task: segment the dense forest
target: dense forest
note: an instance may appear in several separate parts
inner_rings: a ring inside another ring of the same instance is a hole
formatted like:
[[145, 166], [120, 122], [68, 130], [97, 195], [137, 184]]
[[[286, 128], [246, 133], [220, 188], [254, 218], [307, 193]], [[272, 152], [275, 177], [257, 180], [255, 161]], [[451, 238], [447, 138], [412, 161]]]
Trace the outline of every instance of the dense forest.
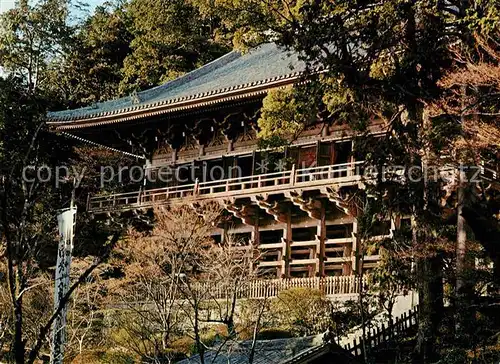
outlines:
[[[88, 147], [48, 131], [45, 120], [48, 111], [73, 109], [128, 95], [170, 81], [235, 49], [243, 52], [269, 41], [300, 55], [307, 68], [298, 86], [270, 92], [265, 98], [258, 123], [260, 141], [265, 147], [281, 148], [315, 119], [348, 125], [357, 132], [356, 149], [373, 166], [465, 166], [488, 165], [497, 170], [500, 152], [500, 2], [496, 0], [445, 1], [411, 0], [364, 1], [358, 0], [124, 0], [110, 1], [90, 12], [85, 5], [68, 0], [18, 0], [14, 8], [0, 15], [0, 175], [0, 362], [33, 363], [50, 358], [50, 329], [63, 307], [68, 306], [65, 363], [168, 363], [199, 353], [202, 364], [205, 352], [235, 341], [313, 335], [367, 324], [371, 316], [391, 305], [391, 292], [402, 287], [419, 293], [419, 326], [412, 337], [402, 338], [391, 350], [391, 363], [491, 363], [500, 361], [498, 294], [500, 282], [500, 201], [497, 184], [471, 183], [473, 169], [461, 168], [455, 183], [446, 185], [426, 177], [400, 183], [389, 168], [352, 200], [365, 250], [382, 249], [382, 263], [370, 274], [367, 291], [341, 309], [313, 289], [291, 289], [275, 300], [248, 300], [236, 311], [236, 293], [241, 285], [255, 278], [245, 257], [235, 261], [231, 247], [210, 242], [210, 229], [222, 212], [209, 203], [203, 216], [185, 207], [159, 210], [149, 219], [110, 215], [105, 222], [85, 212], [87, 193], [98, 191], [98, 165], [137, 162], [109, 151]], [[56, 210], [68, 206], [73, 195], [78, 206], [71, 289], [55, 309], [52, 297], [57, 246]], [[60, 184], [25, 181], [26, 166], [62, 166], [88, 171], [78, 186], [70, 178]], [[411, 216], [411, 225], [384, 241], [369, 241], [370, 231], [377, 220], [397, 215]], [[368, 123], [376, 116], [389, 126], [384, 138], [373, 139], [367, 132]], [[221, 283], [228, 297], [224, 304], [209, 299], [213, 280]], [[365, 352], [364, 362], [377, 363], [381, 354]], [[187, 285], [181, 275], [188, 271], [194, 279]], [[253, 361], [255, 345], [250, 345], [249, 364]], [[207, 311], [214, 312], [209, 320], [204, 318]]]

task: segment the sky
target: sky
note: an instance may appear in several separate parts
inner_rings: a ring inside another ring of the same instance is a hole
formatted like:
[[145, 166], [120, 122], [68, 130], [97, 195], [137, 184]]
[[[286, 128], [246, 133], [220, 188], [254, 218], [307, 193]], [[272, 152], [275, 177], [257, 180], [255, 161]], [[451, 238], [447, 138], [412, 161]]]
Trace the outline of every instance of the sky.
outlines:
[[[16, 0], [0, 0], [0, 13], [5, 11], [13, 7]], [[89, 10], [93, 11], [92, 10], [96, 7], [95, 6], [102, 4], [106, 0], [81, 0], [81, 2], [85, 2], [89, 4]]]

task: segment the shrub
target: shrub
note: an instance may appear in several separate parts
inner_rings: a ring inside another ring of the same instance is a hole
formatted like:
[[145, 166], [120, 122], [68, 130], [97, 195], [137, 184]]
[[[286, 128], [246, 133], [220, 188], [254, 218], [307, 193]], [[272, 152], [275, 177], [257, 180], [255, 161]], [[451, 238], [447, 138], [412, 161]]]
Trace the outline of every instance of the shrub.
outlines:
[[173, 353], [179, 353], [187, 356], [192, 354], [195, 350], [195, 343], [193, 339], [187, 336], [184, 336], [172, 342], [170, 346], [170, 351]]
[[76, 356], [70, 363], [74, 364], [133, 364], [140, 363], [140, 359], [136, 355], [128, 353], [124, 351], [118, 350], [94, 350], [84, 352]]
[[323, 293], [316, 289], [302, 288], [292, 288], [287, 290], [280, 292], [277, 298], [272, 301], [272, 311], [276, 314], [277, 326], [281, 327], [297, 336], [310, 335], [317, 334], [326, 331], [330, 323], [329, 316], [330, 318], [331, 306], [330, 301], [325, 297]]
[[260, 327], [270, 327], [270, 319], [269, 315], [270, 305], [270, 300], [247, 299], [249, 300], [239, 301], [240, 308], [237, 321], [236, 331], [240, 340], [247, 340], [252, 339], [253, 335], [254, 328], [258, 318], [258, 314], [264, 309], [265, 312], [262, 317], [260, 321]]
[[259, 333], [257, 338], [261, 340], [270, 340], [277, 339], [290, 338], [294, 336], [293, 333], [285, 329], [277, 328], [265, 328], [267, 329], [262, 329]]

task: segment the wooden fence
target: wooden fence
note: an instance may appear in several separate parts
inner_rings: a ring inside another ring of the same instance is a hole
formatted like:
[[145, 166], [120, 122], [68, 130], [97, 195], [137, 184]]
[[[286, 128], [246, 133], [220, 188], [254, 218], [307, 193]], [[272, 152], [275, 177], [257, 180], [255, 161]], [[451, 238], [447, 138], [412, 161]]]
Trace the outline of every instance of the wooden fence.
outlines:
[[345, 349], [355, 356], [358, 357], [363, 356], [363, 351], [365, 347], [369, 350], [376, 347], [394, 342], [396, 338], [400, 338], [406, 336], [410, 328], [417, 327], [418, 323], [418, 305], [409, 311], [404, 313], [400, 316], [395, 318], [391, 324], [390, 322], [386, 325], [382, 324], [373, 328], [366, 330], [366, 337], [364, 341], [365, 345], [363, 345], [363, 338], [359, 338], [358, 340], [354, 339], [352, 344], [346, 344]]
[[[359, 283], [359, 277], [352, 275], [347, 276], [338, 276], [282, 279], [254, 280], [243, 284], [237, 289], [236, 294], [238, 298], [257, 299], [257, 298], [276, 297], [282, 291], [292, 288], [304, 288], [317, 289], [328, 296], [358, 294], [360, 290]], [[221, 299], [226, 298], [227, 294], [233, 292], [233, 289], [226, 287], [222, 284], [214, 283], [206, 283], [200, 288], [204, 291], [210, 293], [211, 298]], [[363, 277], [363, 285], [367, 285], [367, 277]]]

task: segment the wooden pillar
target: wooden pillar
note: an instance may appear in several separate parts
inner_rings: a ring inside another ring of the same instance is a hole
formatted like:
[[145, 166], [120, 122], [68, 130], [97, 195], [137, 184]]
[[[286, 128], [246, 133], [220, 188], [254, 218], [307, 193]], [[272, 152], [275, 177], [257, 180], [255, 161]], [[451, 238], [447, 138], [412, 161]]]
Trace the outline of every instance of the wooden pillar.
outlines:
[[290, 278], [290, 271], [291, 249], [292, 236], [291, 217], [291, 209], [289, 208], [286, 214], [286, 222], [283, 234], [283, 240], [284, 242], [282, 250], [282, 274], [286, 278]]
[[352, 239], [351, 258], [351, 274], [353, 270], [354, 271], [359, 271], [359, 249], [360, 247], [358, 233], [358, 225], [357, 220], [358, 219], [354, 218], [353, 223]]
[[249, 251], [248, 251], [250, 258], [250, 267], [252, 273], [254, 270], [253, 262], [256, 257], [255, 258], [255, 253], [259, 247], [260, 241], [260, 233], [258, 221], [258, 218], [256, 218], [256, 221], [253, 227], [251, 234], [251, 239], [249, 247], [248, 246]]
[[258, 247], [260, 243], [260, 232], [258, 222], [256, 222], [253, 226], [253, 228], [251, 234], [251, 243], [254, 248], [258, 248]]
[[466, 257], [467, 247], [466, 243], [467, 239], [466, 228], [466, 221], [462, 214], [465, 200], [465, 182], [467, 178], [463, 170], [459, 170], [459, 186], [457, 194], [457, 232], [456, 255], [456, 293], [458, 298], [463, 299], [464, 292], [464, 288], [466, 285], [464, 274], [466, 270]]
[[355, 175], [355, 169], [354, 171], [355, 165], [355, 161], [354, 150], [355, 146], [354, 143], [354, 139], [351, 143], [351, 155], [349, 158], [350, 168], [348, 168], [348, 176], [352, 176]]
[[323, 126], [321, 132], [321, 136], [324, 137], [328, 136], [329, 134], [329, 125], [326, 121], [324, 124], [323, 122]]
[[319, 161], [320, 159], [320, 140], [317, 140], [316, 143], [316, 148], [315, 165], [316, 167], [320, 165]]
[[344, 246], [343, 255], [346, 261], [343, 263], [342, 268], [342, 274], [345, 275], [351, 275], [353, 270], [353, 262], [352, 258], [353, 256], [353, 247], [355, 239], [353, 236], [353, 244], [347, 244]]
[[325, 203], [326, 202], [322, 201], [321, 212], [321, 217], [318, 221], [317, 232], [317, 239], [318, 241], [316, 249], [317, 256], [318, 262], [316, 266], [316, 275], [320, 277], [324, 276], [324, 265], [325, 257], [326, 225], [326, 212]]

